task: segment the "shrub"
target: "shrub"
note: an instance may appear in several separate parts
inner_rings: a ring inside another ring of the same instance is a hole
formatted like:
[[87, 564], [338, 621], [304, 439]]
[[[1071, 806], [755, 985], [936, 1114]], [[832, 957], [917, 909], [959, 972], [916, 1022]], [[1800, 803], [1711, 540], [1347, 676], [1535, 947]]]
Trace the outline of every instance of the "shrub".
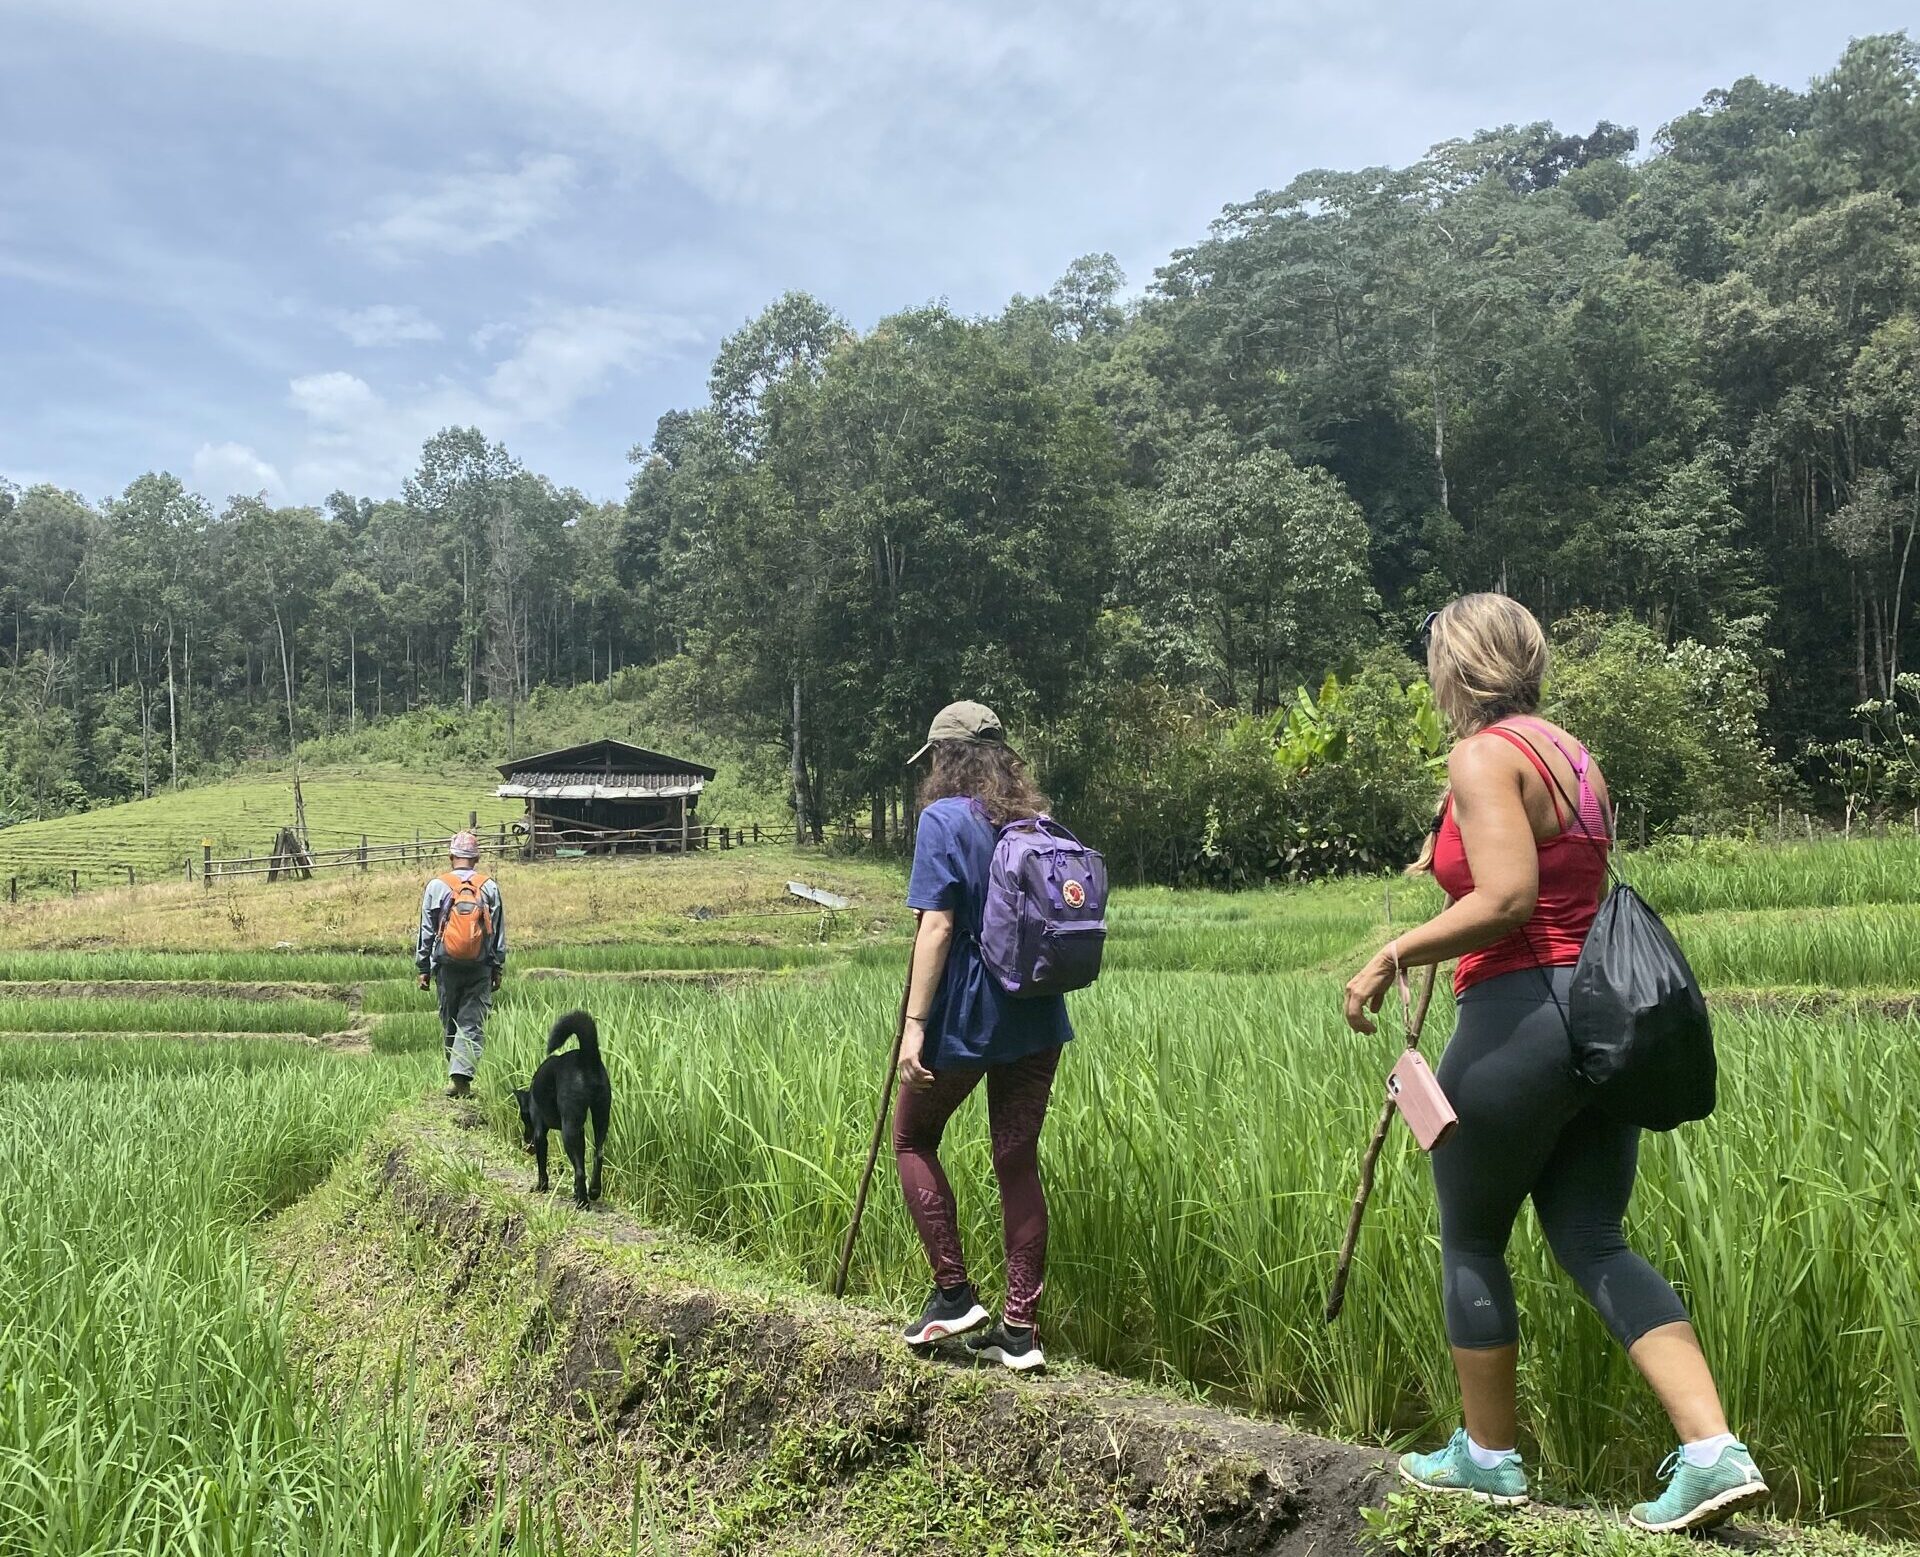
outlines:
[[1684, 640], [1670, 647], [1638, 621], [1579, 613], [1555, 625], [1555, 659], [1546, 694], [1546, 713], [1588, 745], [1606, 773], [1611, 795], [1626, 818], [1642, 817], [1651, 831], [1720, 829], [1749, 822], [1772, 792], [1772, 761], [1760, 738], [1757, 717], [1765, 702], [1757, 664], [1737, 647]]
[[1390, 867], [1412, 857], [1432, 814], [1445, 739], [1425, 683], [1403, 684], [1395, 668], [1383, 659], [1371, 662], [1349, 681], [1330, 675], [1316, 693], [1301, 687], [1290, 706], [1272, 715], [1235, 715], [1196, 698], [1179, 698], [1151, 681], [1130, 687], [1102, 712], [1102, 733], [1095, 743], [1055, 740], [1043, 772], [1062, 812], [1082, 835], [1108, 853], [1110, 867], [1120, 879], [1237, 887]]

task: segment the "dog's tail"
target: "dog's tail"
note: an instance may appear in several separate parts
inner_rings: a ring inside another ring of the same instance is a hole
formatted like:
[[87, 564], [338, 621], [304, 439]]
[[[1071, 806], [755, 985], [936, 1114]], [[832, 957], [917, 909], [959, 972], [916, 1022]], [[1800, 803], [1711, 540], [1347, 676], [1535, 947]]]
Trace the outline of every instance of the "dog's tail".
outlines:
[[560, 1017], [552, 1027], [547, 1046], [548, 1054], [557, 1052], [570, 1037], [577, 1037], [579, 1052], [598, 1064], [600, 1056], [597, 1026], [592, 1016], [583, 1010], [574, 1010]]

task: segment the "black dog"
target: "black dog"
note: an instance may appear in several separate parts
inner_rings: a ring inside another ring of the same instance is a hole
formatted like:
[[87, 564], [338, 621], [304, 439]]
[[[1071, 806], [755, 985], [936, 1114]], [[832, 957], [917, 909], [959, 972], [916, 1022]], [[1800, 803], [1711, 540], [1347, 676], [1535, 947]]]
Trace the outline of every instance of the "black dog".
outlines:
[[[538, 1173], [535, 1191], [548, 1192], [547, 1132], [557, 1127], [574, 1172], [574, 1201], [582, 1207], [601, 1196], [602, 1163], [611, 1107], [611, 1084], [600, 1055], [597, 1028], [591, 1015], [577, 1009], [559, 1018], [549, 1034], [548, 1057], [535, 1072], [529, 1089], [516, 1090], [526, 1150], [536, 1157]], [[585, 1124], [590, 1113], [594, 1130], [594, 1152], [591, 1179], [585, 1169]], [[556, 1053], [570, 1036], [579, 1039], [576, 1051]]]

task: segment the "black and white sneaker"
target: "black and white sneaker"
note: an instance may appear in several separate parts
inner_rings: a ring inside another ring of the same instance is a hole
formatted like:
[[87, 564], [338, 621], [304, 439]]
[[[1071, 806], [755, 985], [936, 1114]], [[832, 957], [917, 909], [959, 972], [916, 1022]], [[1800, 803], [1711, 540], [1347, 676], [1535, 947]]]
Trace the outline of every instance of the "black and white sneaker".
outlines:
[[978, 1302], [975, 1290], [970, 1283], [953, 1288], [934, 1288], [918, 1320], [908, 1325], [903, 1333], [907, 1344], [916, 1346], [929, 1344], [970, 1331], [989, 1319], [988, 1311]]
[[979, 1335], [970, 1337], [965, 1344], [969, 1353], [977, 1359], [996, 1361], [1015, 1371], [1026, 1371], [1045, 1368], [1045, 1356], [1038, 1342], [1036, 1327], [1017, 1326], [1001, 1321]]

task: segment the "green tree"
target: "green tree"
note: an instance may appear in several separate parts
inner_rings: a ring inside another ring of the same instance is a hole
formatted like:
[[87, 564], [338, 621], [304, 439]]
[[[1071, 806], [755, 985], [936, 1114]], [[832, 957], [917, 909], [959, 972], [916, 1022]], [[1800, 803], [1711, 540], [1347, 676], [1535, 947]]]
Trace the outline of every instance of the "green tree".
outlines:
[[1165, 485], [1126, 535], [1126, 570], [1132, 602], [1158, 643], [1161, 673], [1177, 682], [1197, 681], [1222, 703], [1266, 713], [1295, 682], [1337, 662], [1366, 638], [1376, 600], [1367, 576], [1367, 527], [1358, 507], [1326, 470], [1296, 467], [1285, 455], [1269, 450], [1237, 450], [1228, 434], [1215, 430], [1197, 437], [1169, 465]]

